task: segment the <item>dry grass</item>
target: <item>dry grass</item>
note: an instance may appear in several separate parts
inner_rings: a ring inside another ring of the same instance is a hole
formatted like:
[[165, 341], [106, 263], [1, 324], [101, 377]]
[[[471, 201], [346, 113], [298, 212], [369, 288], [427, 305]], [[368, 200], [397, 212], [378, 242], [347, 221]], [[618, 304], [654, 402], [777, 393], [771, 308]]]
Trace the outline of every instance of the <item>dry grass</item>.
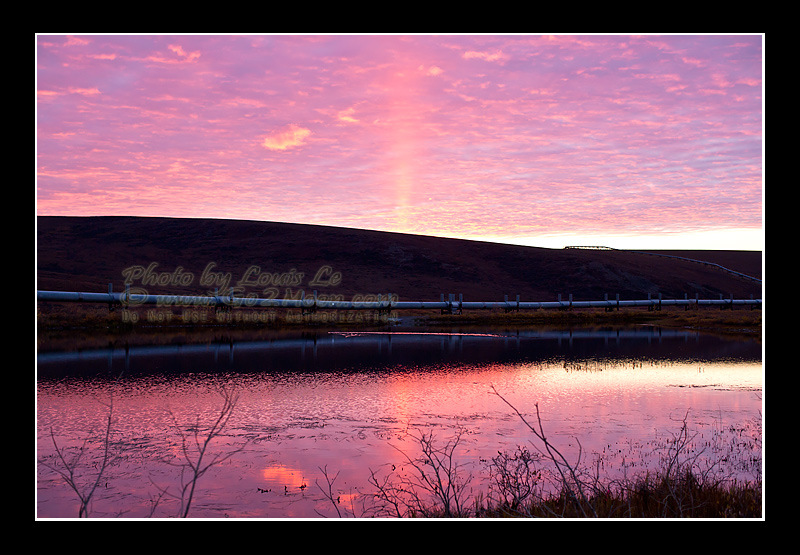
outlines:
[[[690, 472], [674, 480], [663, 474], [642, 476], [616, 489], [595, 492], [584, 501], [591, 506], [596, 517], [608, 519], [619, 518], [649, 519], [660, 518], [689, 518], [710, 519], [733, 518], [762, 518], [762, 482], [742, 484], [705, 483]], [[481, 516], [488, 518], [532, 517], [537, 518], [585, 518], [585, 511], [578, 507], [569, 493], [565, 491], [518, 508], [499, 506], [482, 511]]]
[[460, 315], [429, 315], [424, 321], [425, 326], [497, 326], [513, 328], [531, 326], [633, 325], [648, 324], [669, 327], [751, 335], [760, 335], [762, 326], [762, 310], [739, 307], [733, 310], [721, 310], [717, 307], [702, 307], [686, 311], [681, 307], [669, 307], [659, 311], [653, 311], [636, 307], [607, 312], [601, 309], [544, 310], [513, 312], [466, 312]]
[[[472, 488], [473, 474], [468, 468], [460, 465], [456, 453], [466, 429], [458, 428], [453, 437], [443, 440], [428, 432], [408, 432], [420, 451], [415, 455], [400, 451], [401, 458], [379, 473], [371, 472], [370, 483], [376, 490], [365, 498], [359, 515], [355, 505], [340, 508], [333, 478], [324, 470], [327, 486], [316, 483], [340, 516], [412, 518], [557, 518], [580, 519], [680, 519], [763, 518], [763, 508], [761, 423], [757, 420], [747, 426], [755, 435], [743, 442], [729, 442], [721, 428], [717, 437], [698, 442], [698, 433], [691, 432], [685, 417], [678, 431], [654, 443], [659, 456], [657, 465], [630, 475], [627, 471], [613, 477], [603, 474], [601, 460], [586, 466], [586, 459], [565, 457], [544, 429], [537, 404], [535, 415], [523, 415], [495, 391], [532, 433], [530, 445], [519, 445], [514, 453], [500, 452], [487, 463], [489, 479], [488, 490]], [[747, 481], [734, 477], [732, 469], [720, 464], [721, 460], [738, 460], [736, 471], [748, 476]]]
[[397, 324], [397, 316], [419, 327], [433, 328], [490, 327], [498, 329], [550, 326], [567, 327], [593, 325], [607, 325], [618, 326], [647, 324], [720, 333], [762, 336], [762, 310], [745, 307], [732, 310], [721, 310], [717, 307], [702, 307], [686, 311], [681, 307], [669, 307], [659, 311], [651, 311], [644, 308], [626, 308], [616, 311], [607, 312], [601, 309], [543, 310], [504, 313], [500, 311], [467, 311], [462, 314], [442, 315], [434, 311], [395, 312], [387, 320], [387, 315], [369, 311], [350, 313], [326, 312], [302, 316], [299, 311], [245, 309], [217, 315], [211, 308], [193, 308], [187, 311], [179, 309], [149, 309], [141, 307], [131, 310], [116, 309], [111, 312], [106, 305], [40, 303], [37, 312], [37, 329], [41, 332], [77, 330], [102, 332], [112, 334], [134, 331], [179, 329], [183, 331], [226, 328], [244, 330], [267, 329], [276, 330], [320, 327], [351, 328], [383, 327]]

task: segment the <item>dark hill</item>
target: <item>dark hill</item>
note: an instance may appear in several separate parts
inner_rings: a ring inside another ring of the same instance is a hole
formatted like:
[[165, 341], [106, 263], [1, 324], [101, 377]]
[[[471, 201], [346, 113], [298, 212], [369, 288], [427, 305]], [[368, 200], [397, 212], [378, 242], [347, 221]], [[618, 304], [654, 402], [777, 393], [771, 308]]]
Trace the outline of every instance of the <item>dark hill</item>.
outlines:
[[[123, 290], [125, 272], [150, 267], [151, 273], [134, 277], [132, 286], [146, 289], [149, 293], [176, 293], [205, 294], [213, 290], [213, 284], [200, 282], [205, 269], [229, 275], [230, 286], [249, 276], [249, 285], [237, 291], [266, 297], [275, 293], [280, 298], [316, 288], [320, 294], [341, 295], [348, 300], [357, 294], [396, 293], [401, 300], [438, 300], [441, 293], [463, 293], [465, 300], [491, 301], [520, 295], [522, 300], [545, 301], [572, 294], [575, 300], [599, 300], [606, 294], [624, 299], [653, 297], [677, 298], [698, 293], [701, 298], [761, 296], [761, 283], [735, 276], [713, 265], [623, 251], [532, 248], [491, 243], [332, 227], [254, 221], [128, 217], [45, 217], [37, 217], [37, 289], [105, 292], [111, 282], [115, 291]], [[662, 251], [666, 254], [708, 261], [760, 279], [762, 271], [761, 251]], [[328, 268], [342, 277], [338, 285], [311, 284], [317, 272]], [[165, 280], [179, 271], [182, 283], [151, 284], [146, 275]]]

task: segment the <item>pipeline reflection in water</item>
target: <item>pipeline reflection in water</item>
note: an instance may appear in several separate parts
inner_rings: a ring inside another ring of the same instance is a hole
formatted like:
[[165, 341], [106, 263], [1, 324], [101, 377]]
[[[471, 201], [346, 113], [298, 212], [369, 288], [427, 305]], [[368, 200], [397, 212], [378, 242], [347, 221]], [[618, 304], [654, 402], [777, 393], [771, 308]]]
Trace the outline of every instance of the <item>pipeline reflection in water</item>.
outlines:
[[469, 361], [544, 361], [556, 359], [595, 358], [694, 360], [761, 360], [761, 345], [756, 341], [731, 340], [694, 331], [641, 326], [633, 328], [569, 330], [516, 330], [504, 333], [418, 332], [325, 332], [286, 337], [266, 337], [260, 340], [241, 340], [227, 339], [199, 344], [186, 343], [177, 345], [132, 345], [74, 351], [40, 352], [37, 356], [39, 378], [126, 372], [134, 374], [160, 372], [168, 373], [225, 371], [250, 372], [331, 369], [387, 368], [395, 365]]

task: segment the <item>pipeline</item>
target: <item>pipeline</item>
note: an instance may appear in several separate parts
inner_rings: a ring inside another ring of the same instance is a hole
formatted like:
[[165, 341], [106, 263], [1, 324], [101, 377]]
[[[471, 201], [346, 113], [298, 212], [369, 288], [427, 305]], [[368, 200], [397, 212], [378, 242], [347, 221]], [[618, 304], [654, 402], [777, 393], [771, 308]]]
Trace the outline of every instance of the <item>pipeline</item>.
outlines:
[[754, 308], [762, 306], [762, 299], [736, 299], [732, 298], [706, 299], [693, 298], [675, 299], [652, 298], [649, 294], [647, 299], [631, 300], [607, 299], [596, 301], [575, 301], [570, 293], [568, 300], [562, 300], [560, 294], [557, 301], [543, 301], [537, 302], [521, 301], [518, 294], [515, 302], [509, 300], [507, 295], [503, 301], [476, 302], [463, 300], [463, 294], [457, 300], [452, 293], [446, 301], [443, 293], [438, 301], [398, 301], [393, 294], [378, 295], [376, 301], [338, 301], [318, 299], [316, 290], [312, 297], [306, 298], [303, 291], [300, 299], [273, 299], [245, 297], [234, 297], [232, 289], [229, 295], [198, 296], [184, 295], [160, 295], [131, 293], [128, 288], [123, 292], [112, 292], [110, 285], [108, 293], [53, 291], [37, 290], [37, 302], [52, 302], [104, 303], [110, 306], [134, 307], [142, 305], [156, 305], [164, 307], [213, 307], [227, 310], [233, 308], [293, 308], [311, 312], [319, 310], [375, 310], [382, 311], [424, 309], [440, 310], [444, 312], [459, 313], [465, 309], [478, 310], [499, 310], [512, 311], [545, 309], [600, 308], [611, 310], [627, 307], [645, 307], [656, 309], [666, 306], [718, 306], [722, 308], [742, 305]]

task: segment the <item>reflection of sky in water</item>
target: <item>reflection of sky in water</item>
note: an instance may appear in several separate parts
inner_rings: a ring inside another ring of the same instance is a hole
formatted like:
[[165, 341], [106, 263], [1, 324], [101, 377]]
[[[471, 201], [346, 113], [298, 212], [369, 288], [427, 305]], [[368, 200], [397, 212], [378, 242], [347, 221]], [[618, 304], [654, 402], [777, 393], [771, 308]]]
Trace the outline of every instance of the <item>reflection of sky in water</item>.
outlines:
[[[534, 333], [493, 336], [329, 334], [278, 341], [135, 348], [76, 353], [42, 354], [39, 358], [39, 391], [38, 402], [40, 455], [51, 451], [50, 428], [64, 441], [87, 437], [102, 424], [104, 399], [113, 390], [116, 444], [127, 449], [125, 462], [114, 469], [114, 492], [104, 491], [94, 510], [99, 517], [124, 496], [133, 516], [142, 516], [154, 483], [171, 484], [176, 477], [157, 460], [176, 449], [168, 436], [170, 411], [181, 421], [214, 414], [220, 402], [212, 386], [221, 383], [235, 384], [241, 396], [225, 436], [217, 441], [220, 450], [248, 439], [245, 451], [203, 478], [194, 516], [317, 516], [317, 511], [329, 514], [314, 480], [323, 482], [320, 467], [338, 475], [336, 486], [348, 497], [365, 487], [369, 472], [403, 460], [397, 448], [413, 453], [416, 448], [404, 433], [410, 429], [432, 429], [444, 440], [460, 426], [469, 432], [463, 437], [461, 457], [475, 468], [502, 449], [510, 450], [533, 439], [518, 417], [491, 391], [492, 386], [529, 419], [534, 420], [537, 404], [547, 433], [568, 453], [577, 453], [577, 439], [585, 452], [618, 457], [607, 465], [619, 467], [619, 457], [644, 458], [679, 428], [684, 416], [706, 443], [718, 431], [749, 428], [761, 413], [762, 368], [759, 345], [690, 333], [663, 333], [609, 331], [583, 334]], [[68, 491], [45, 479], [39, 489], [40, 515], [70, 516], [74, 504]], [[115, 382], [106, 379], [122, 372], [122, 378]]]
[[137, 373], [233, 370], [237, 372], [287, 371], [341, 368], [380, 368], [406, 364], [415, 365], [441, 362], [514, 361], [543, 361], [568, 358], [703, 360], [733, 359], [738, 360], [761, 360], [761, 344], [755, 341], [734, 341], [690, 331], [664, 329], [643, 326], [629, 329], [558, 331], [515, 331], [500, 333], [323, 332], [292, 336], [267, 337], [261, 340], [236, 341], [227, 339], [198, 344], [132, 346], [74, 351], [44, 351], [38, 355], [39, 376], [80, 373], [86, 376], [105, 371], [113, 374], [125, 371]]

